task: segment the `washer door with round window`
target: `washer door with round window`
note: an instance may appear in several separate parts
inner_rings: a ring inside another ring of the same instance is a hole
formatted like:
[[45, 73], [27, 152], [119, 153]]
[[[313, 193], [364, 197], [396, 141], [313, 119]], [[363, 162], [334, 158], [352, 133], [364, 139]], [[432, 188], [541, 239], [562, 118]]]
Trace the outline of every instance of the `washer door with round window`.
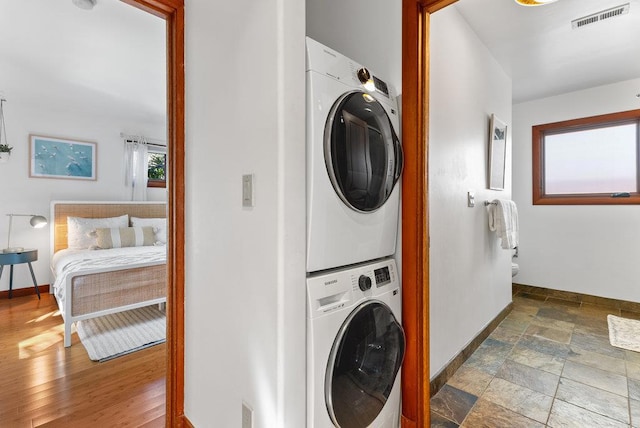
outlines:
[[382, 104], [369, 94], [361, 91], [352, 91], [339, 98], [333, 106], [326, 123], [324, 147], [326, 167], [332, 184], [339, 197], [347, 206], [359, 212], [371, 212], [380, 208], [387, 200], [400, 177], [403, 161], [401, 145], [390, 120]]
[[369, 300], [357, 307], [345, 320], [335, 340], [330, 354], [325, 377], [325, 398], [328, 412], [333, 423], [339, 428], [361, 428], [369, 426], [381, 412], [390, 395], [403, 360], [405, 349], [405, 338], [403, 330], [390, 309], [385, 303], [375, 300]]

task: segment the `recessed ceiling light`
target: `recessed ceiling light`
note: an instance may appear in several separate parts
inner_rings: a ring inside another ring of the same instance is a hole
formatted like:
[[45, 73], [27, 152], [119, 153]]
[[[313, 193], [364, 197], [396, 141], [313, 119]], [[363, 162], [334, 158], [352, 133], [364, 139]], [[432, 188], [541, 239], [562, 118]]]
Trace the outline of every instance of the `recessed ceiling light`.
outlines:
[[515, 0], [515, 2], [523, 6], [539, 6], [551, 3], [556, 1], [558, 0]]
[[73, 4], [82, 9], [86, 10], [90, 10], [96, 5], [97, 1], [98, 0], [72, 0]]

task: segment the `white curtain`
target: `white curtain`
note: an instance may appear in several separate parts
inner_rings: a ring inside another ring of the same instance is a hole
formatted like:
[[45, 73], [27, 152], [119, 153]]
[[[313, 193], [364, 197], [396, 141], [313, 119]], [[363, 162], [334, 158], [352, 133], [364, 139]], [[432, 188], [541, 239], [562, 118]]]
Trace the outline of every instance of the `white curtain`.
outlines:
[[147, 197], [147, 185], [148, 177], [147, 154], [148, 152], [147, 145], [142, 143], [126, 141], [125, 144], [125, 184], [131, 201], [146, 201]]

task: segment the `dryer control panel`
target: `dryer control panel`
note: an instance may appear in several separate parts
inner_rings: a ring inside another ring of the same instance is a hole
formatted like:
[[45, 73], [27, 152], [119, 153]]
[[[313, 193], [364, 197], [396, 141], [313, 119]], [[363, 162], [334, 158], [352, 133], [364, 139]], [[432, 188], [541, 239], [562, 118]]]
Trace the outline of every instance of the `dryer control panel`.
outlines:
[[384, 95], [383, 99], [388, 102], [392, 99], [394, 104], [398, 93], [394, 87], [378, 77], [373, 71], [354, 61], [334, 50], [308, 37], [306, 39], [307, 52], [306, 61], [306, 70], [316, 72], [330, 77], [351, 86], [358, 86], [370, 80], [374, 88], [368, 89], [368, 91]]
[[389, 97], [389, 92], [387, 84], [385, 82], [378, 78], [374, 75], [373, 78], [374, 84], [376, 89], [384, 94], [388, 97]]

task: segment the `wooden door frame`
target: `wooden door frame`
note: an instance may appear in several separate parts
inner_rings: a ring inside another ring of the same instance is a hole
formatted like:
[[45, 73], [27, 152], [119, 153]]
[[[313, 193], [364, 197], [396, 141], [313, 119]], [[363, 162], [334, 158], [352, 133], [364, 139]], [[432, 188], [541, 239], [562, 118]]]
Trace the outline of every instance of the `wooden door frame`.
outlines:
[[167, 78], [167, 113], [168, 163], [167, 167], [168, 185], [168, 207], [169, 241], [167, 259], [167, 327], [166, 426], [171, 428], [191, 425], [184, 415], [184, 237], [184, 175], [185, 117], [184, 112], [185, 86], [184, 63], [184, 0], [122, 0], [123, 2], [158, 16], [166, 20]]
[[429, 111], [429, 15], [451, 4], [458, 0], [403, 0], [402, 9], [402, 131], [405, 162], [402, 183], [402, 236], [403, 324], [407, 338], [407, 345], [402, 374], [402, 427], [430, 427], [429, 312], [429, 244], [428, 191], [428, 135]]

